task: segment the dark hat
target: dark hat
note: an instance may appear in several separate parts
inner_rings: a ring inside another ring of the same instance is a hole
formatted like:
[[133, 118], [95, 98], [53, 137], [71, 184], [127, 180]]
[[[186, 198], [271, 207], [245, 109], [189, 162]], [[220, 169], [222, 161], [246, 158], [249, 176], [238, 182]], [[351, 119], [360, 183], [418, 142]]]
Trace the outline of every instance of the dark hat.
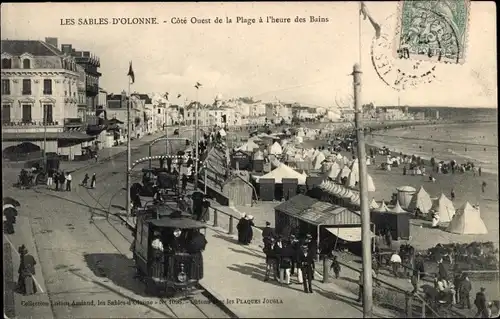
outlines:
[[481, 287], [480, 290], [482, 292], [484, 292], [486, 289], [483, 287]]
[[21, 246], [20, 246], [18, 250], [19, 254], [25, 253], [29, 252], [28, 251], [24, 244]]
[[266, 226], [270, 226], [272, 224], [270, 222], [266, 221], [265, 225], [266, 223]]

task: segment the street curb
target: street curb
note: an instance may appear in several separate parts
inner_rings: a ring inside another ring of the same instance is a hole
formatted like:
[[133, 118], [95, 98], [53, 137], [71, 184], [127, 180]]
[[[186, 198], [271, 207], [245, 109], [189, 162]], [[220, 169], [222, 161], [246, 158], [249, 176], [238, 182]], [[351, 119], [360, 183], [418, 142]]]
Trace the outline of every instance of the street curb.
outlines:
[[[212, 298], [211, 298], [214, 303], [215, 304], [222, 309], [233, 318], [243, 318], [245, 317], [237, 314], [227, 306], [224, 302], [224, 298], [223, 298], [219, 295], [211, 288], [205, 284], [198, 282], [197, 286], [201, 287], [201, 289], [207, 292]], [[123, 218], [123, 216], [118, 214], [112, 214], [115, 216], [119, 218], [122, 222], [127, 224], [131, 227], [136, 227], [130, 223], [129, 223], [127, 219]]]
[[246, 318], [242, 315], [239, 315], [235, 313], [235, 311], [230, 308], [224, 301], [224, 298], [217, 293], [210, 287], [204, 284], [199, 282], [197, 285], [198, 286], [205, 291], [211, 296], [212, 301], [232, 318]]

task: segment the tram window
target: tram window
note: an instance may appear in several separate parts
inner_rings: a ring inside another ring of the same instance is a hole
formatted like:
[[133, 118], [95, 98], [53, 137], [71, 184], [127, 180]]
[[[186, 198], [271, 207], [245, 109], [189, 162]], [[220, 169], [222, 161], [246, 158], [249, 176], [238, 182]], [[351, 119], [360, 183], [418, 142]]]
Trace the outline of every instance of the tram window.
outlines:
[[138, 226], [137, 224], [137, 232], [136, 237], [139, 241], [141, 244], [142, 240], [142, 222], [139, 222]]
[[143, 246], [147, 246], [148, 228], [146, 223], [143, 223], [142, 226], [141, 243]]

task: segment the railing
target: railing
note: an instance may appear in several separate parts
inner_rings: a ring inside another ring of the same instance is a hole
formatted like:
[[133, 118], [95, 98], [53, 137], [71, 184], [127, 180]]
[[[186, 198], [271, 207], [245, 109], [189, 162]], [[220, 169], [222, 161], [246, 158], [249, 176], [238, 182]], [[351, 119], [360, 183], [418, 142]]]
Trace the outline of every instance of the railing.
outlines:
[[[426, 313], [427, 309], [430, 310], [430, 314], [438, 318], [442, 316], [434, 309], [418, 294], [413, 294], [409, 291], [402, 289], [402, 288], [387, 282], [378, 278], [373, 278], [373, 290], [374, 302], [381, 303], [381, 306], [390, 305], [393, 307], [397, 307], [396, 305], [404, 305], [404, 309], [398, 309], [399, 311], [403, 310], [407, 318], [413, 318], [417, 317], [426, 318]], [[339, 264], [343, 267], [353, 270], [358, 274], [362, 271], [343, 262], [339, 261]]]
[[[29, 120], [31, 121], [22, 122], [24, 121], [10, 122], [12, 121], [2, 123], [2, 126], [8, 127], [27, 126], [44, 126], [43, 121], [37, 121]], [[49, 121], [45, 124], [48, 126], [55, 126], [59, 125], [58, 121]]]

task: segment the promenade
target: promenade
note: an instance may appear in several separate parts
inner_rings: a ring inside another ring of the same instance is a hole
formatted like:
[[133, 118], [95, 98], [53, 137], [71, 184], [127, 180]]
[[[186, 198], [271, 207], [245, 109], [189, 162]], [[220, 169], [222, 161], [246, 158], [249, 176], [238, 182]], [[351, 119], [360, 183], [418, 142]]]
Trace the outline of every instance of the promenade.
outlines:
[[[288, 286], [272, 281], [264, 282], [265, 272], [265, 257], [261, 248], [254, 244], [247, 246], [238, 245], [235, 235], [228, 235], [226, 231], [220, 228], [208, 226], [206, 233], [208, 243], [204, 255], [205, 276], [201, 283], [210, 293], [220, 300], [237, 316], [241, 318], [255, 318], [259, 317], [276, 318], [290, 317], [297, 318], [313, 317], [358, 318], [363, 316], [361, 304], [355, 302], [356, 296], [345, 291], [334, 285], [313, 281], [313, 294], [304, 294], [302, 284], [298, 284], [296, 278], [292, 278], [292, 284]], [[383, 318], [393, 318], [398, 316], [387, 310], [374, 307], [374, 317]]]

